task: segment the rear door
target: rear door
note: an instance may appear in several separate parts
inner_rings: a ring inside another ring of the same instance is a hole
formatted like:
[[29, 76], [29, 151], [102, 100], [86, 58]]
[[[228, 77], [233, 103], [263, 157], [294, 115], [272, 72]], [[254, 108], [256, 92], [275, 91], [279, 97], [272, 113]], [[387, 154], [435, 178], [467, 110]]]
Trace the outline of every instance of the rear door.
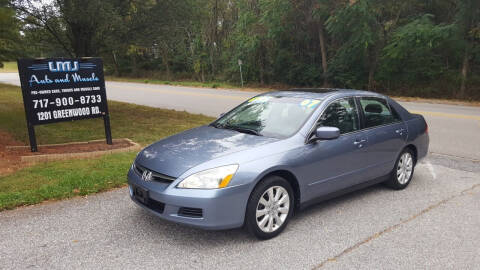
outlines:
[[364, 148], [365, 154], [364, 159], [368, 161], [368, 169], [365, 180], [368, 180], [386, 175], [393, 169], [397, 156], [400, 151], [404, 147], [408, 132], [406, 126], [397, 113], [390, 107], [385, 99], [378, 97], [359, 97], [358, 102], [362, 116], [364, 129], [368, 140], [368, 145]]
[[343, 189], [353, 185], [362, 179], [362, 169], [369, 164], [362, 158], [364, 154], [364, 147], [368, 144], [366, 134], [360, 128], [360, 115], [353, 97], [339, 99], [331, 102], [322, 114], [312, 131], [321, 126], [338, 127], [341, 134], [339, 138], [331, 140], [324, 140], [307, 143], [304, 147], [303, 156], [305, 159], [301, 171], [301, 179], [307, 179], [308, 183], [305, 196], [305, 201]]

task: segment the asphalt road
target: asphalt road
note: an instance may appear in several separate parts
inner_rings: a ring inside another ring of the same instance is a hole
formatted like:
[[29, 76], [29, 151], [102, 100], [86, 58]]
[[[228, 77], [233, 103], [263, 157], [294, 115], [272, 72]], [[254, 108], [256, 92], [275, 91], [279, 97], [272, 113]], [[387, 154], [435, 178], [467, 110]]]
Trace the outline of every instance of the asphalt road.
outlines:
[[[422, 113], [429, 121], [432, 153], [417, 167], [411, 185], [404, 191], [393, 191], [379, 185], [313, 206], [297, 214], [284, 232], [277, 238], [267, 241], [257, 241], [241, 230], [211, 232], [194, 229], [162, 221], [136, 206], [129, 200], [126, 188], [97, 195], [0, 212], [0, 268], [11, 269], [39, 268], [44, 269], [126, 269], [130, 268], [159, 269], [226, 269], [266, 268], [287, 269], [404, 269], [420, 268], [437, 269], [478, 269], [480, 262], [480, 152], [478, 140], [480, 128], [480, 109], [474, 107], [413, 103], [403, 103], [409, 110]], [[217, 115], [254, 94], [249, 92], [109, 82], [107, 86], [109, 99], [213, 115]], [[0, 81], [15, 82], [14, 75], [0, 74]]]
[[242, 230], [214, 231], [204, 231], [173, 224], [159, 219], [134, 205], [128, 197], [126, 188], [92, 196], [59, 202], [43, 204], [0, 213], [0, 268], [11, 269], [240, 269], [411, 269], [476, 269], [480, 263], [480, 185], [480, 169], [478, 164], [444, 158], [433, 155], [418, 167], [411, 184], [405, 191], [393, 191], [379, 185], [313, 206], [295, 216], [285, 231], [278, 237], [268, 241], [257, 241]]
[[[226, 90], [160, 85], [136, 83], [114, 82], [106, 82], [107, 97], [112, 100], [134, 103], [154, 107], [172, 109], [202, 114], [215, 117], [225, 112], [247, 99], [259, 93], [234, 90]], [[475, 143], [479, 140], [480, 128], [480, 107], [433, 104], [414, 102], [401, 102], [409, 111], [423, 114], [429, 125], [431, 142], [430, 143], [430, 152], [480, 160], [480, 143]], [[19, 85], [18, 73], [0, 73], [0, 82]]]

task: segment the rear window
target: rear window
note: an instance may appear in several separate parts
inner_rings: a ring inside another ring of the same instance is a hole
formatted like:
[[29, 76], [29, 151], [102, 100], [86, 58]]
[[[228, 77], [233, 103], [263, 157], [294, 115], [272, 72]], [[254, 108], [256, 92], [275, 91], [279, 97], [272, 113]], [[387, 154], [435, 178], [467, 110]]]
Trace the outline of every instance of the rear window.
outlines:
[[365, 127], [367, 128], [384, 125], [396, 122], [400, 120], [400, 119], [397, 113], [392, 113], [392, 112], [385, 99], [373, 97], [361, 97], [360, 102], [363, 112], [365, 116]]

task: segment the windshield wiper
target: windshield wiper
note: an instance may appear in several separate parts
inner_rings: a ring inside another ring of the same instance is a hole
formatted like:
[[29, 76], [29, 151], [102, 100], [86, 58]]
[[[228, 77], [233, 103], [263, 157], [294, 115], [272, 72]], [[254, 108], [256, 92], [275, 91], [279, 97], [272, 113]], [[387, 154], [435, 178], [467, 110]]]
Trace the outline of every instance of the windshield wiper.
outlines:
[[222, 125], [221, 125], [217, 123], [212, 123], [208, 125], [211, 126], [215, 128], [222, 128]]
[[245, 127], [235, 126], [226, 124], [212, 123], [208, 125], [219, 129], [227, 129], [249, 134], [258, 136], [262, 136], [259, 132], [253, 129]]
[[258, 136], [262, 136], [259, 132], [253, 129], [244, 127], [235, 126], [225, 125], [226, 126], [222, 126], [222, 128], [233, 130], [243, 133], [245, 133]]

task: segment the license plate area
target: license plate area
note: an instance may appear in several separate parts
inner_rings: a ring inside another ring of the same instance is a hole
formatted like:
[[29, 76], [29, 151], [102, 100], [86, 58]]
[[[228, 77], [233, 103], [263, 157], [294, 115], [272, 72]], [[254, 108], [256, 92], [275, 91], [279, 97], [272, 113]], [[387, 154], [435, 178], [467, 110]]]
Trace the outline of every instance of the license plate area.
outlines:
[[133, 195], [136, 200], [143, 204], [147, 205], [148, 203], [149, 197], [148, 190], [144, 188], [137, 186], [133, 186]]

